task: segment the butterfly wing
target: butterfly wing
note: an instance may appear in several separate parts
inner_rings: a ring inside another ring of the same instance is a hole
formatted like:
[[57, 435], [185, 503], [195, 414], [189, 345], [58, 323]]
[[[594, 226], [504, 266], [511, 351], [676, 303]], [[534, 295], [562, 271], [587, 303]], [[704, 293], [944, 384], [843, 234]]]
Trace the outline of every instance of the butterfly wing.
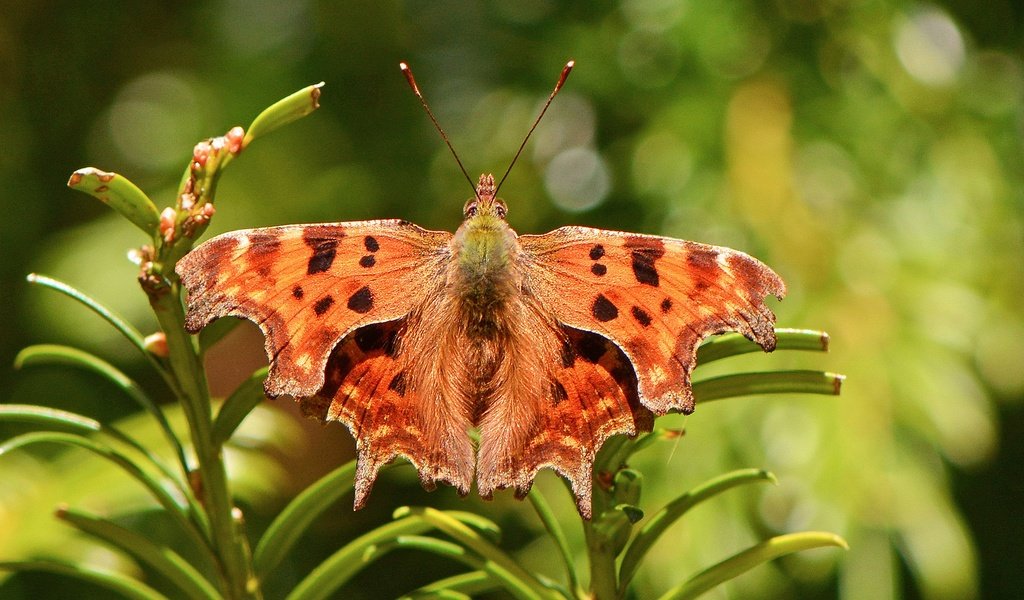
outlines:
[[195, 333], [211, 321], [222, 316], [237, 316], [254, 321], [266, 335], [266, 351], [272, 363], [265, 387], [268, 395], [314, 396], [324, 385], [326, 364], [332, 349], [342, 337], [362, 326], [401, 318], [422, 302], [450, 257], [450, 233], [429, 231], [399, 219], [328, 224], [293, 225], [229, 232], [205, 242], [179, 261], [175, 269], [188, 290], [186, 328]]
[[355, 477], [355, 509], [363, 507], [380, 468], [397, 456], [405, 456], [417, 469], [424, 487], [433, 489], [435, 481], [442, 480], [454, 485], [462, 494], [468, 493], [474, 470], [474, 448], [464, 429], [433, 422], [423, 414], [430, 405], [423, 389], [417, 389], [408, 359], [408, 340], [402, 340], [407, 322], [403, 319], [363, 327], [346, 337], [333, 351], [327, 363], [324, 387], [315, 397], [299, 399], [304, 412], [322, 421], [339, 421], [346, 425], [357, 443], [358, 461]]
[[[615, 344], [594, 333], [563, 327], [561, 331], [561, 348], [550, 370], [539, 402], [529, 403], [512, 397], [507, 402], [534, 409], [511, 424], [497, 412], [487, 411], [481, 424], [481, 442], [478, 466], [478, 485], [482, 496], [490, 496], [492, 489], [515, 488], [517, 496], [523, 497], [529, 490], [538, 471], [545, 466], [554, 469], [570, 482], [580, 514], [587, 519], [591, 518], [592, 468], [596, 453], [607, 439], [616, 434], [634, 435], [651, 429], [653, 418], [648, 410], [639, 405], [634, 374], [627, 358]], [[501, 433], [526, 420], [533, 422], [533, 427], [521, 440]]]
[[766, 295], [785, 296], [785, 285], [776, 273], [757, 260], [736, 250], [669, 238], [578, 227], [564, 227], [545, 234], [519, 236], [529, 290], [562, 324], [599, 334], [613, 341], [627, 355], [636, 373], [640, 403], [659, 415], [674, 409], [689, 413], [694, 409], [690, 380], [699, 341], [710, 335], [736, 330], [769, 351], [775, 348], [774, 313], [763, 303]]

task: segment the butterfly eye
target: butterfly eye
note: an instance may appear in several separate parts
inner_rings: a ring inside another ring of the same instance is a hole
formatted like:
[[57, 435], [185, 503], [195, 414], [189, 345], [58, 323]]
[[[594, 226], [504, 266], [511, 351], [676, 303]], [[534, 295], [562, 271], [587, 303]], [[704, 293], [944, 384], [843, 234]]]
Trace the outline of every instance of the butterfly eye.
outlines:
[[504, 219], [506, 218], [507, 212], [507, 208], [503, 206], [499, 205], [496, 208], [496, 212], [499, 217], [499, 218]]
[[474, 217], [477, 213], [477, 205], [474, 201], [466, 207], [464, 213], [466, 217]]

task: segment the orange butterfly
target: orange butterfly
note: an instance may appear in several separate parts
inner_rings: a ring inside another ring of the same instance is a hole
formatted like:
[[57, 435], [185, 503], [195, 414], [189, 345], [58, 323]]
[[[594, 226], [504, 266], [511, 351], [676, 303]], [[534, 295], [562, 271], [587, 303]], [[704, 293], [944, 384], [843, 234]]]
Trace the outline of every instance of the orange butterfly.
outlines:
[[[323, 420], [344, 422], [358, 443], [355, 508], [363, 506], [380, 467], [401, 455], [413, 463], [428, 490], [443, 480], [467, 495], [475, 473], [480, 495], [490, 497], [495, 489], [514, 488], [520, 497], [528, 492], [539, 469], [550, 466], [570, 481], [581, 516], [591, 517], [591, 468], [599, 447], [611, 436], [650, 430], [653, 415], [694, 409], [689, 380], [699, 342], [709, 335], [737, 330], [769, 351], [775, 347], [774, 314], [763, 304], [766, 295], [784, 296], [785, 284], [770, 268], [746, 254], [726, 248], [669, 238], [579, 227], [564, 227], [542, 235], [517, 235], [506, 222], [507, 209], [490, 174], [481, 175], [457, 233], [429, 231], [402, 220], [280, 226], [227, 233], [206, 242], [178, 262], [176, 270], [188, 290], [187, 328], [194, 333], [216, 318], [231, 315], [253, 320], [264, 332], [271, 365], [265, 388], [268, 396], [290, 395], [299, 398], [305, 412]], [[466, 431], [479, 428], [479, 448]], [[570, 62], [550, 98], [556, 94], [571, 67]], [[409, 82], [422, 99], [406, 66]]]

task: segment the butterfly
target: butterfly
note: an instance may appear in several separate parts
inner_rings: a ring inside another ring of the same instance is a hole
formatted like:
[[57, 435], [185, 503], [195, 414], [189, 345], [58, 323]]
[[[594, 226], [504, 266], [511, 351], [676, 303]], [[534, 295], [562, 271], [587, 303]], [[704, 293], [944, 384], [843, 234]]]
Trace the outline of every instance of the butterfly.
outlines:
[[[270, 366], [264, 389], [269, 397], [288, 395], [298, 398], [306, 415], [345, 424], [357, 442], [354, 507], [364, 506], [380, 467], [401, 456], [415, 465], [425, 489], [444, 481], [467, 495], [475, 478], [480, 495], [489, 499], [495, 490], [513, 488], [520, 498], [528, 492], [540, 468], [551, 468], [569, 480], [581, 516], [591, 518], [592, 464], [601, 445], [613, 435], [650, 431], [654, 415], [694, 411], [690, 379], [699, 343], [709, 335], [736, 330], [769, 351], [775, 348], [774, 315], [763, 299], [786, 294], [783, 280], [760, 261], [733, 249], [665, 237], [570, 226], [539, 235], [519, 235], [507, 224], [507, 204], [498, 197], [493, 175], [483, 174], [463, 210], [464, 221], [455, 233], [427, 230], [401, 219], [279, 226], [224, 233], [200, 245], [176, 264], [176, 271], [188, 291], [186, 328], [196, 333], [213, 320], [228, 315], [252, 320], [263, 330]], [[480, 432], [477, 444], [468, 433], [473, 427]]]

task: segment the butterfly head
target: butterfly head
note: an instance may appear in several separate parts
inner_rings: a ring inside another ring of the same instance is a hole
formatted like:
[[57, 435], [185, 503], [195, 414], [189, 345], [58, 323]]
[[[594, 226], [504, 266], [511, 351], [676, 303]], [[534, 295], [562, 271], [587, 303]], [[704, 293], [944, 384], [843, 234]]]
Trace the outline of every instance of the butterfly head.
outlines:
[[480, 178], [475, 190], [475, 196], [468, 201], [464, 208], [464, 221], [455, 234], [453, 241], [461, 270], [469, 286], [466, 290], [468, 294], [478, 296], [486, 292], [488, 287], [480, 282], [493, 281], [494, 277], [506, 272], [508, 263], [516, 243], [516, 234], [510, 228], [505, 220], [507, 208], [504, 202], [496, 197], [496, 188], [493, 176], [485, 173]]
[[483, 223], [496, 220], [504, 221], [507, 214], [507, 207], [504, 201], [496, 197], [496, 188], [493, 174], [481, 174], [476, 189], [475, 197], [467, 201], [464, 207], [464, 218], [468, 221], [473, 220]]

